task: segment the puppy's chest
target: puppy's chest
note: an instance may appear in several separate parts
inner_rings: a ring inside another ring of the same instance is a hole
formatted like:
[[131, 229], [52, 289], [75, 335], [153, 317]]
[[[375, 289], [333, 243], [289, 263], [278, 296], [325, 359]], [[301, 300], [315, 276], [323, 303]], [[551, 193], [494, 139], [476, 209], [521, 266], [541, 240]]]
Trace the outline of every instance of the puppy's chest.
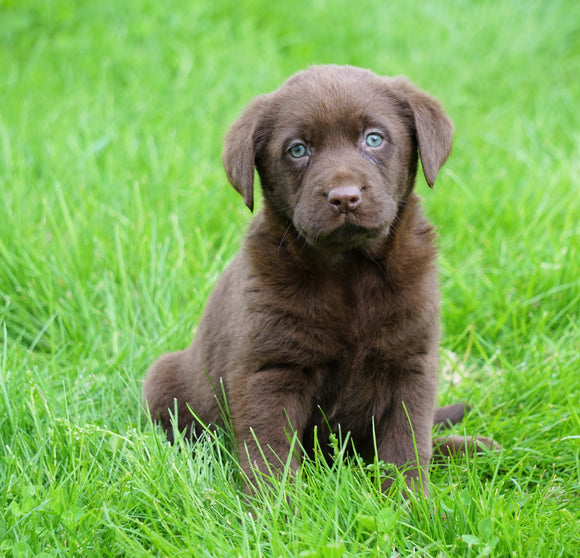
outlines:
[[415, 347], [418, 338], [416, 328], [423, 310], [417, 300], [410, 301], [407, 293], [390, 285], [378, 267], [362, 261], [359, 265], [351, 265], [329, 269], [324, 273], [302, 275], [285, 273], [270, 281], [264, 281], [262, 275], [259, 284], [253, 288], [248, 303], [248, 313], [252, 316], [250, 332], [250, 351], [257, 357], [260, 367], [275, 362], [296, 365], [306, 369], [314, 369], [340, 359], [351, 368], [368, 368], [368, 355], [384, 360], [401, 361], [411, 352], [421, 351], [421, 347]]
[[385, 345], [390, 337], [389, 330], [396, 327], [400, 320], [401, 299], [398, 293], [391, 291], [379, 274], [357, 269], [350, 271], [337, 270], [336, 275], [319, 279], [306, 287], [302, 294], [302, 306], [296, 299], [296, 308], [300, 308], [304, 323], [310, 331], [316, 330], [316, 336], [326, 338], [326, 342], [334, 352], [340, 347], [352, 353], [362, 353], [378, 344], [387, 349]]

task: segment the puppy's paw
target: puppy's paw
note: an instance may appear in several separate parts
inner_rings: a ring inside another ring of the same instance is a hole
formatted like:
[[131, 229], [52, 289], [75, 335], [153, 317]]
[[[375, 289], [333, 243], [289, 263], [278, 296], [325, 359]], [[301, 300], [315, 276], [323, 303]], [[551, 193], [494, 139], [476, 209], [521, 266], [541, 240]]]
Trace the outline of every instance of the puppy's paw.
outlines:
[[438, 459], [453, 456], [457, 456], [466, 455], [473, 456], [477, 454], [483, 454], [489, 451], [499, 451], [502, 447], [491, 438], [480, 436], [467, 436], [452, 435], [433, 438], [433, 459]]

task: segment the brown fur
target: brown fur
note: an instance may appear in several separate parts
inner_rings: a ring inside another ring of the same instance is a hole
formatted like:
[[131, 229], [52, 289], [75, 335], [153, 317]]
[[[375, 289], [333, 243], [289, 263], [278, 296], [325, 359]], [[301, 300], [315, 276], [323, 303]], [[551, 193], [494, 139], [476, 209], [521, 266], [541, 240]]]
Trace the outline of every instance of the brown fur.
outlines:
[[[435, 411], [439, 333], [439, 301], [433, 228], [422, 214], [414, 188], [419, 153], [426, 181], [432, 186], [451, 149], [453, 125], [437, 101], [402, 78], [387, 79], [354, 67], [320, 66], [295, 75], [275, 92], [255, 98], [226, 136], [223, 159], [227, 177], [251, 210], [254, 198], [254, 166], [259, 172], [265, 205], [255, 218], [239, 253], [224, 272], [209, 300], [192, 345], [186, 350], [162, 356], [149, 370], [144, 390], [147, 407], [172, 440], [171, 416], [176, 408], [178, 429], [197, 430], [191, 408], [203, 423], [223, 425], [220, 399], [223, 384], [243, 467], [250, 479], [255, 470], [266, 471], [263, 455], [274, 468], [289, 457], [288, 429], [294, 430], [306, 452], [313, 450], [315, 428], [323, 448], [330, 432], [349, 432], [357, 452], [370, 459], [377, 450], [379, 459], [400, 466], [411, 464], [410, 483], [424, 473], [432, 452], [432, 427], [435, 422], [456, 423], [463, 415], [462, 404]], [[289, 152], [299, 142], [308, 148], [307, 156], [296, 158]], [[368, 133], [379, 134], [384, 141], [377, 146], [366, 144]], [[461, 449], [455, 438], [442, 451]]]

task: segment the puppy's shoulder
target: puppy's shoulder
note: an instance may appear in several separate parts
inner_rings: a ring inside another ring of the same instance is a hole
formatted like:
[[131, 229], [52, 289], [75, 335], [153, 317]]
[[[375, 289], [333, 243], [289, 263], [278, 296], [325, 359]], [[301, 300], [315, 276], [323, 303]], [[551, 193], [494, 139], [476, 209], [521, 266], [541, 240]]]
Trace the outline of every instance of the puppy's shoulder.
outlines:
[[248, 265], [260, 274], [267, 274], [274, 271], [281, 272], [295, 259], [291, 254], [292, 248], [296, 241], [294, 228], [291, 223], [272, 215], [272, 212], [266, 209], [262, 209], [256, 215], [252, 221], [245, 239], [242, 250], [247, 260]]
[[390, 243], [387, 258], [389, 271], [393, 278], [411, 286], [415, 280], [419, 280], [423, 277], [436, 274], [435, 262], [437, 257], [436, 232], [434, 227], [426, 217], [420, 205], [420, 200], [417, 195], [412, 194], [401, 208], [397, 225]]

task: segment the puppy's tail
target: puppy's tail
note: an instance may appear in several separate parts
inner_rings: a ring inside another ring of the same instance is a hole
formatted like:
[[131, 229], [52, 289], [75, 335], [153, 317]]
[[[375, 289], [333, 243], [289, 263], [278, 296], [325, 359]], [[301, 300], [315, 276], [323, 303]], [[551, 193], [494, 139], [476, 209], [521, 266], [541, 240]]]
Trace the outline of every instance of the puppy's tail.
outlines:
[[[432, 442], [433, 446], [433, 459], [439, 459], [452, 456], [465, 455], [473, 455], [491, 450], [491, 451], [497, 451], [502, 447], [491, 438], [480, 436], [469, 436], [449, 435], [434, 437]], [[434, 426], [440, 428], [446, 428], [459, 423], [470, 409], [468, 405], [464, 403], [460, 403], [438, 408], [437, 407], [434, 417]]]
[[449, 427], [459, 423], [470, 409], [469, 405], [465, 403], [456, 404], [440, 407], [435, 410], [434, 421], [433, 427]]

